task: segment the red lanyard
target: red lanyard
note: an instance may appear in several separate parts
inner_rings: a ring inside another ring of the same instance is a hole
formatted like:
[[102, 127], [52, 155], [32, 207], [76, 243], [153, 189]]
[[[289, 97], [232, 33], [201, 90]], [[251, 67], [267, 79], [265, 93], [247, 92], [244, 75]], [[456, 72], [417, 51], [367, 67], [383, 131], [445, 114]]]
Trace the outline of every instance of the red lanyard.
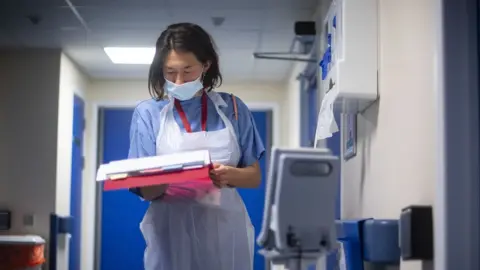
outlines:
[[[186, 115], [180, 103], [176, 98], [174, 102], [175, 107], [178, 112], [186, 132], [191, 133], [192, 133], [191, 125], [190, 124], [187, 119]], [[202, 95], [201, 104], [201, 123], [202, 131], [206, 131], [207, 117], [207, 95], [205, 91], [204, 91]]]

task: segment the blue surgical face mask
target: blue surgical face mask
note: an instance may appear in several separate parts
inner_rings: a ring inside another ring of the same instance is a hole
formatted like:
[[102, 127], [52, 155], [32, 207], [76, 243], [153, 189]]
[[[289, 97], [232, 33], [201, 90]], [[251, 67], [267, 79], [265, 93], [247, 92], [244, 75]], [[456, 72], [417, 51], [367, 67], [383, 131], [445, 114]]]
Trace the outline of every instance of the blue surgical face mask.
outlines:
[[204, 76], [200, 75], [196, 80], [189, 82], [188, 82], [181, 84], [176, 84], [170, 81], [165, 79], [165, 83], [164, 88], [168, 95], [182, 101], [190, 99], [195, 96], [196, 93], [203, 88], [202, 77]]

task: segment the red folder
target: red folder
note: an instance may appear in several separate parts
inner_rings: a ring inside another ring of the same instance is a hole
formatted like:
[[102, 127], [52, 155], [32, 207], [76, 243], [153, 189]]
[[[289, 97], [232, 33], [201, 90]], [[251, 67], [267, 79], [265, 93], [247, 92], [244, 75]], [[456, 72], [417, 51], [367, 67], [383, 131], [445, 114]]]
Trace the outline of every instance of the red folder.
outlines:
[[116, 180], [108, 180], [104, 181], [104, 190], [116, 190], [133, 188], [157, 185], [179, 183], [195, 180], [196, 181], [211, 181], [209, 175], [210, 167], [203, 167], [203, 168], [183, 170], [172, 172], [140, 176], [134, 176]]

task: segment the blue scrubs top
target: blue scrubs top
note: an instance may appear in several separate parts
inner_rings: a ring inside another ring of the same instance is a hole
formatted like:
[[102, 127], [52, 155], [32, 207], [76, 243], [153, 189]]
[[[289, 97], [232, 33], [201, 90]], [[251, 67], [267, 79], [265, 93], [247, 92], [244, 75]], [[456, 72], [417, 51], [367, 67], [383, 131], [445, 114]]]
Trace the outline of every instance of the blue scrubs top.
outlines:
[[[158, 101], [150, 99], [140, 103], [135, 109], [132, 118], [130, 132], [130, 146], [128, 158], [138, 158], [156, 155], [156, 139], [161, 127], [160, 122], [160, 112], [167, 103], [168, 105], [168, 100], [162, 100]], [[255, 125], [251, 112], [242, 100], [236, 97], [238, 120], [235, 117], [233, 101], [230, 94], [219, 92], [220, 95], [226, 103], [227, 107], [220, 107], [231, 122], [235, 130], [238, 141], [241, 151], [241, 157], [238, 167], [244, 167], [251, 166], [261, 158], [265, 151], [264, 145]], [[197, 132], [201, 131], [201, 95], [188, 100], [180, 102], [183, 109], [191, 126], [192, 132]], [[218, 114], [212, 101], [208, 99], [207, 126], [207, 131], [213, 131], [225, 128], [223, 121]], [[182, 122], [175, 108], [173, 110], [174, 117], [181, 130], [185, 132]], [[132, 192], [139, 195], [138, 189], [132, 190]]]

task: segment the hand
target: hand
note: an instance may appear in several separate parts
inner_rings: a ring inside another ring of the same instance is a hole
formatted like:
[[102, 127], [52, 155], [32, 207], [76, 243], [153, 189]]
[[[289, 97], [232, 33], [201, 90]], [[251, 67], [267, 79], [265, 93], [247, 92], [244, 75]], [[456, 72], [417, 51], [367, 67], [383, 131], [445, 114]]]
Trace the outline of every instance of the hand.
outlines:
[[210, 172], [210, 177], [212, 180], [215, 186], [219, 188], [223, 188], [228, 186], [229, 184], [229, 180], [235, 172], [235, 168], [230, 166], [227, 166], [222, 164], [214, 163], [213, 168]]

